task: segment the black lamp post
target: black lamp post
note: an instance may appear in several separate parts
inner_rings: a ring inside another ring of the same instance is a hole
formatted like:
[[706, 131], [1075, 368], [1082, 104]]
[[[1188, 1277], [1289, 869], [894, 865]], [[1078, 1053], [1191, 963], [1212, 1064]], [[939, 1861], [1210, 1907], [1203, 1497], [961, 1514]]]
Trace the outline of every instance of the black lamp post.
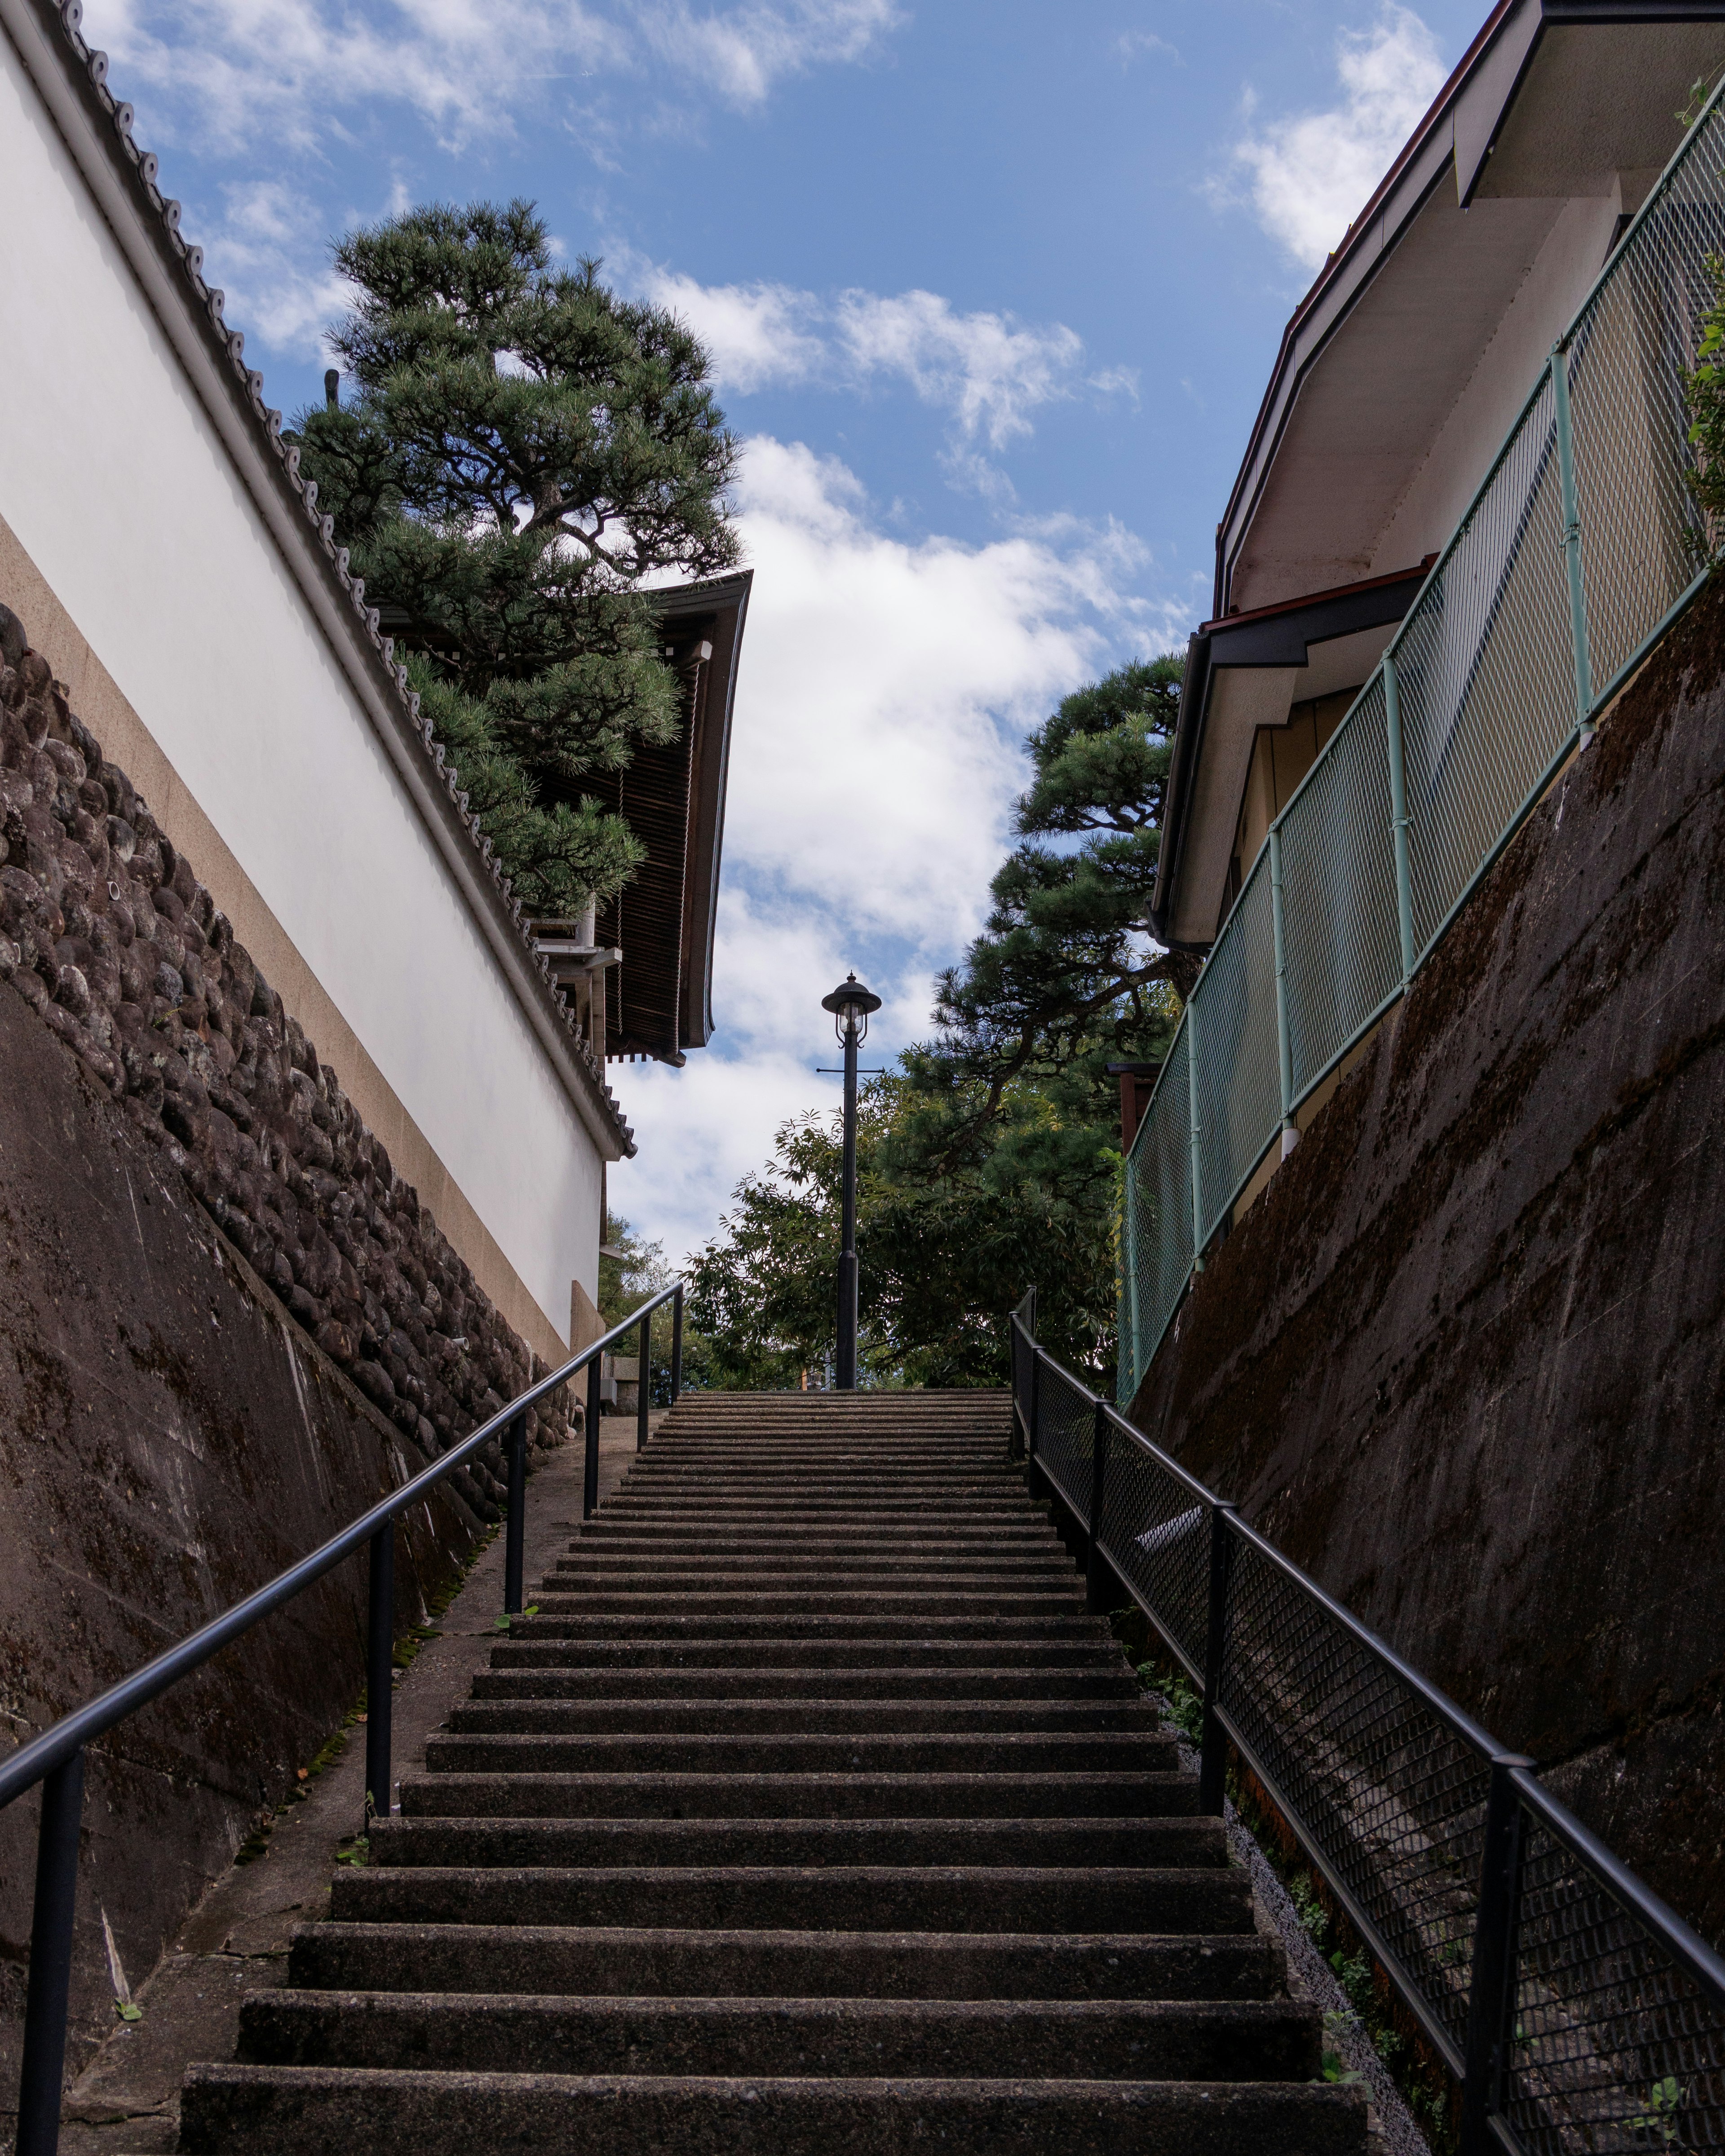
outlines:
[[856, 1382], [856, 1348], [858, 1322], [858, 1264], [856, 1254], [856, 1178], [855, 1142], [858, 1048], [866, 1035], [869, 1014], [880, 1008], [881, 999], [860, 983], [853, 972], [845, 982], [823, 999], [823, 1008], [834, 1014], [836, 1034], [844, 1050], [844, 1103], [841, 1253], [839, 1263], [835, 1389], [855, 1389]]

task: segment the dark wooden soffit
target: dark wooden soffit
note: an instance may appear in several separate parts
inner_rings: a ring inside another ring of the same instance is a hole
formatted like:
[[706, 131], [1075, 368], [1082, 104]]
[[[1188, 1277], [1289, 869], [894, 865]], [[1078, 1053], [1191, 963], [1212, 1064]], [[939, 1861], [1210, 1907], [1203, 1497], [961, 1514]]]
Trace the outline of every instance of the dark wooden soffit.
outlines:
[[622, 961], [607, 973], [607, 1049], [608, 1056], [642, 1055], [680, 1065], [687, 1049], [706, 1046], [712, 1034], [711, 974], [730, 741], [737, 672], [752, 572], [654, 593], [666, 654], [683, 687], [683, 725], [678, 741], [665, 747], [639, 747], [626, 769], [596, 789], [647, 846], [647, 858], [632, 883], [598, 914], [598, 942], [622, 950]]

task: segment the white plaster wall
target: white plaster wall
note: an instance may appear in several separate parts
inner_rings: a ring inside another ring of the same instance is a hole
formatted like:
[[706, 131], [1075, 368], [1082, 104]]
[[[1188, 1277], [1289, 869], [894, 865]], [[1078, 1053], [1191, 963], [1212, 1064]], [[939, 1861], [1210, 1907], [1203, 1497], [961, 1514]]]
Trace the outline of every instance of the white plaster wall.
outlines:
[[571, 1280], [595, 1293], [601, 1183], [600, 1157], [236, 472], [7, 38], [0, 37], [0, 510], [560, 1335], [567, 1337]]
[[1571, 199], [1556, 220], [1438, 436], [1376, 544], [1368, 574], [1384, 574], [1441, 548], [1461, 519], [1522, 407], [1556, 341], [1578, 311], [1603, 266], [1618, 212], [1620, 197]]

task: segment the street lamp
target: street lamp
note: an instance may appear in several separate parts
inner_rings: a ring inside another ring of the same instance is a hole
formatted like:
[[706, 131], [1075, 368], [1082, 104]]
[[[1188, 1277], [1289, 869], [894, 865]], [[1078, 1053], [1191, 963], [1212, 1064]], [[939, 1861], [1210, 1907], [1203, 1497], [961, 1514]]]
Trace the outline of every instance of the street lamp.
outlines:
[[855, 1389], [858, 1313], [858, 1264], [855, 1248], [856, 1218], [855, 1134], [858, 1048], [866, 1035], [869, 1014], [880, 1008], [881, 999], [858, 982], [854, 973], [822, 1001], [823, 1008], [834, 1014], [836, 1035], [844, 1050], [844, 1104], [841, 1252], [839, 1264], [836, 1389]]

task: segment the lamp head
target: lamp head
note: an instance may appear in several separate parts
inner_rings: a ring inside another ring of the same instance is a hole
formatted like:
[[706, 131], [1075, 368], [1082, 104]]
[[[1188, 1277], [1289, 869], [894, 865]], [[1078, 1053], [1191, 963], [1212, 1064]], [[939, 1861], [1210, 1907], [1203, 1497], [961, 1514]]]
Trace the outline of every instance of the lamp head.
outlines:
[[840, 1043], [860, 1042], [866, 1037], [868, 1016], [880, 1007], [882, 999], [859, 983], [853, 971], [839, 986], [822, 999], [822, 1006], [834, 1015], [835, 1033]]

